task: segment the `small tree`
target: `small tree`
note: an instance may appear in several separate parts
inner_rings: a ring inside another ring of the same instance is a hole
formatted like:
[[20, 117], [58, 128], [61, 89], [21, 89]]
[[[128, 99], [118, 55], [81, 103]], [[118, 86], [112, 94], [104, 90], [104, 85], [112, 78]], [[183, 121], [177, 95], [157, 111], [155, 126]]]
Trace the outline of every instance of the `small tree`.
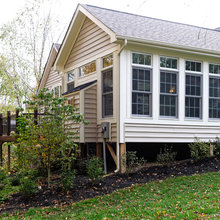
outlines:
[[63, 171], [71, 169], [71, 163], [74, 158], [75, 160], [75, 153], [78, 145], [74, 142], [78, 139], [78, 131], [71, 130], [71, 124], [68, 122], [85, 123], [84, 118], [82, 114], [77, 113], [78, 109], [74, 108], [72, 105], [66, 104], [66, 98], [53, 97], [53, 94], [46, 89], [42, 89], [37, 96], [33, 96], [33, 101], [27, 101], [28, 109], [32, 111], [37, 109], [41, 113], [38, 117], [38, 123], [33, 119], [33, 115], [22, 115], [18, 120], [18, 131], [17, 146], [18, 166], [24, 169], [30, 167], [43, 166], [47, 169], [48, 179], [48, 186], [50, 185], [51, 167], [52, 163], [57, 160], [60, 160]]

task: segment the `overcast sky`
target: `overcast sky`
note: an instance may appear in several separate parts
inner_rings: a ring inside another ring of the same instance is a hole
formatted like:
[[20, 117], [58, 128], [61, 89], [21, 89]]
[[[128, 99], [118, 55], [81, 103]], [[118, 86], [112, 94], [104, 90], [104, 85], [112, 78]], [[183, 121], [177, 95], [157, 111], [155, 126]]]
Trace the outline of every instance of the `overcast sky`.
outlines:
[[[174, 21], [191, 24], [204, 27], [215, 28], [220, 26], [220, 0], [109, 0], [55, 0], [51, 0], [50, 6], [52, 10], [56, 13], [63, 22], [68, 23], [72, 16], [78, 3], [94, 5], [109, 8], [143, 15], [158, 18]], [[32, 1], [30, 0], [0, 0], [1, 5], [0, 20], [0, 24], [7, 22], [15, 16], [16, 12], [23, 7], [26, 1]]]

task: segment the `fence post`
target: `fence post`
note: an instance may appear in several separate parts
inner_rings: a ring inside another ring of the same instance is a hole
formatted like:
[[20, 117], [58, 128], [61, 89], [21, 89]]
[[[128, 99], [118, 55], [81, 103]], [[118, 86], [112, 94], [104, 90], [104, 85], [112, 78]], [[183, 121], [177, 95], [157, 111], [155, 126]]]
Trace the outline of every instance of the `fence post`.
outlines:
[[17, 134], [17, 120], [19, 116], [19, 111], [20, 110], [16, 109], [16, 131], [15, 131]]
[[34, 111], [34, 124], [37, 125], [38, 121], [37, 122], [38, 110], [36, 108]]
[[4, 143], [0, 142], [0, 165], [3, 166], [3, 149], [2, 148], [3, 144]]
[[10, 164], [11, 160], [10, 162], [11, 154], [11, 145], [8, 143], [7, 142], [8, 148], [8, 170], [10, 170]]
[[3, 117], [1, 113], [0, 115], [0, 136], [4, 135], [3, 134]]
[[11, 128], [11, 115], [10, 111], [7, 111], [7, 135], [10, 136]]

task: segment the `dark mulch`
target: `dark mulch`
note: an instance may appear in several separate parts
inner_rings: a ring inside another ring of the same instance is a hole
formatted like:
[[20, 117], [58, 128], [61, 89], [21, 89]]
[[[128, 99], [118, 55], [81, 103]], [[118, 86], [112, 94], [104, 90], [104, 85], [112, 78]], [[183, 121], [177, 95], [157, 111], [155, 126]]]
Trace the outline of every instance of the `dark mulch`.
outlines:
[[21, 210], [25, 210], [31, 207], [40, 207], [69, 204], [75, 202], [96, 196], [98, 196], [110, 193], [118, 189], [128, 187], [134, 184], [140, 184], [150, 182], [148, 181], [160, 180], [175, 176], [190, 175], [197, 174], [205, 172], [220, 172], [220, 157], [213, 158], [208, 158], [204, 160], [198, 162], [191, 160], [186, 161], [177, 163], [170, 166], [156, 166], [146, 167], [139, 170], [133, 173], [127, 174], [115, 174], [107, 176], [102, 180], [98, 186], [93, 186], [87, 177], [83, 176], [76, 176], [75, 186], [68, 194], [64, 194], [60, 189], [59, 186], [54, 185], [49, 189], [44, 185], [41, 190], [29, 199], [26, 199], [19, 193], [14, 194], [11, 198], [4, 203], [0, 205], [0, 213], [8, 211]]

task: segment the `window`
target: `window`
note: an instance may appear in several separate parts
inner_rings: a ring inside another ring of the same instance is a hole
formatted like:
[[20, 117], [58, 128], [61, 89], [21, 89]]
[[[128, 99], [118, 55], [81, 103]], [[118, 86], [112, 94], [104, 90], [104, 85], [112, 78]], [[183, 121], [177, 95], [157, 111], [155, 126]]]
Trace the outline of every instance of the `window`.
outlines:
[[209, 64], [209, 73], [214, 74], [220, 74], [220, 65], [218, 64]]
[[132, 53], [132, 63], [135, 64], [146, 65], [150, 66], [151, 64], [151, 55], [145, 54], [136, 53]]
[[54, 97], [61, 97], [62, 93], [61, 95], [62, 91], [62, 90], [61, 86], [56, 86], [54, 87], [53, 87], [51, 91], [52, 91]]
[[177, 117], [177, 73], [164, 71], [161, 71], [160, 74], [160, 116], [168, 116]]
[[168, 57], [160, 57], [160, 67], [164, 68], [177, 69], [177, 59]]
[[79, 68], [79, 77], [81, 77], [87, 75], [96, 71], [96, 63], [94, 60], [94, 62], [87, 64]]
[[75, 85], [74, 79], [75, 81], [75, 75], [73, 70], [68, 72], [67, 73], [67, 92], [72, 91], [70, 90], [74, 89]]
[[107, 56], [103, 58], [102, 67], [105, 68], [113, 65], [113, 55], [108, 55], [110, 56]]
[[220, 118], [220, 78], [212, 77], [210, 77], [209, 80], [209, 118]]
[[102, 72], [102, 115], [103, 117], [112, 116], [113, 114], [113, 73], [112, 69], [109, 69]]
[[186, 94], [185, 95], [185, 117], [200, 118], [201, 118], [201, 105], [202, 101], [201, 90], [201, 84], [202, 80], [200, 75], [196, 75], [186, 74], [185, 85]]
[[152, 100], [151, 102], [152, 97], [151, 86], [151, 69], [149, 68], [151, 65], [151, 55], [145, 54], [132, 53], [132, 114], [135, 115], [139, 115], [150, 116], [151, 114], [151, 106]]
[[201, 62], [190, 61], [186, 61], [185, 65], [185, 69], [186, 71], [201, 72]]

